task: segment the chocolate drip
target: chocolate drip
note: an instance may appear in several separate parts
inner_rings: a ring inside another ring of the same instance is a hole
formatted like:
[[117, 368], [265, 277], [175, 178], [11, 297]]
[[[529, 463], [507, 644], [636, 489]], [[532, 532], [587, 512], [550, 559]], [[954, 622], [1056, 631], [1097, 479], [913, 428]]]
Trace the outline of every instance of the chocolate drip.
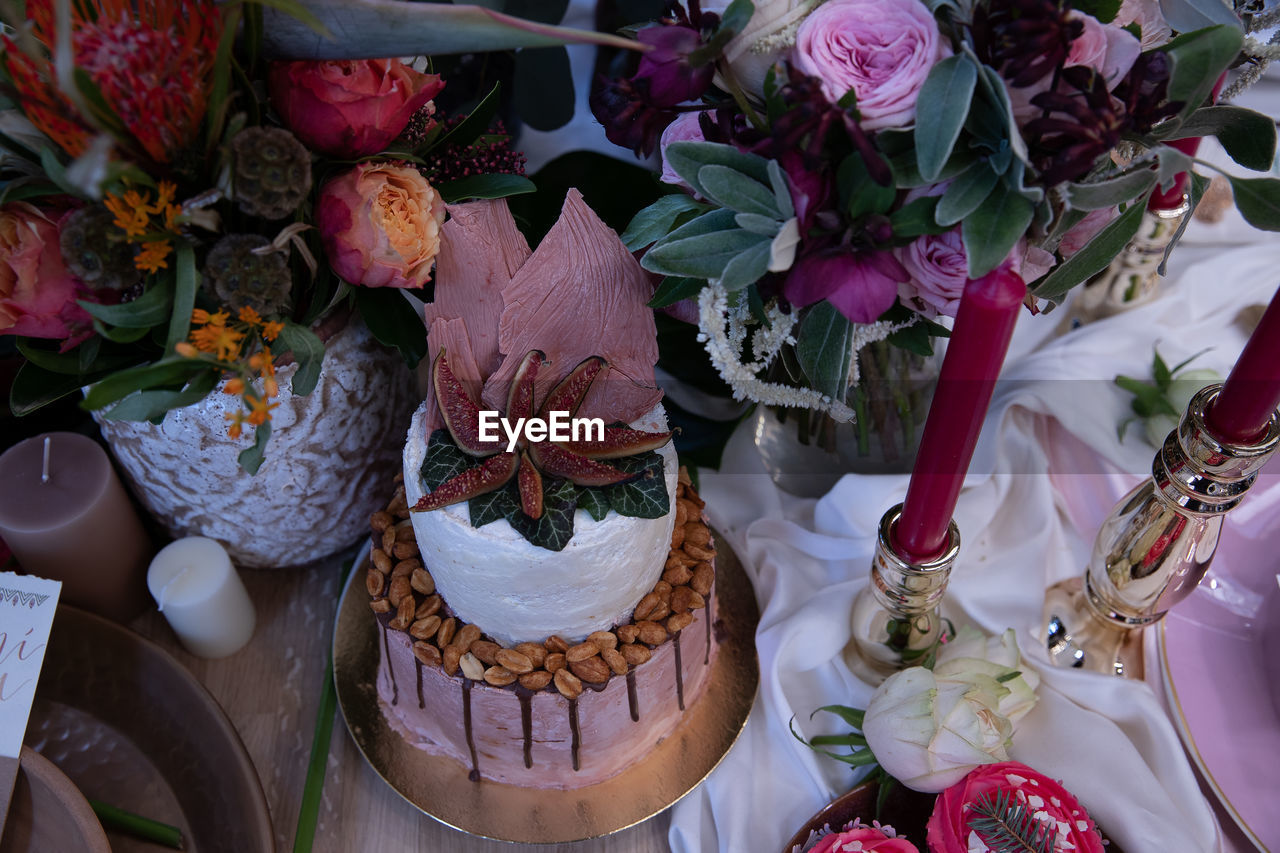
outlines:
[[579, 753], [580, 745], [580, 732], [578, 716], [578, 703], [577, 699], [569, 699], [569, 719], [572, 736], [571, 743], [572, 766], [574, 771], [579, 771], [580, 767]]
[[471, 680], [464, 678], [462, 682], [463, 710], [463, 721], [465, 736], [471, 759], [472, 769], [469, 774], [469, 780], [473, 782], [480, 782], [476, 749], [473, 736], [470, 694], [472, 684]]
[[423, 663], [415, 657], [416, 671], [416, 689], [419, 708], [422, 709], [426, 706], [424, 704], [423, 687]]
[[626, 681], [630, 714], [631, 718], [634, 722], [638, 722], [640, 718], [639, 714], [638, 699], [636, 685], [636, 678], [634, 669], [630, 669], [626, 674]]
[[532, 738], [532, 727], [531, 694], [522, 688], [516, 690], [520, 702], [523, 737], [523, 752], [525, 768], [530, 769], [533, 765], [531, 752]]
[[676, 631], [672, 639], [674, 645], [676, 685], [677, 692], [678, 706], [681, 711], [685, 710], [683, 683], [682, 661], [681, 648], [681, 631]]
[[711, 605], [709, 601], [705, 607], [704, 619], [706, 639], [706, 646], [704, 656], [704, 666], [709, 665], [709, 661], [712, 635], [711, 630]]
[[384, 651], [384, 657], [387, 663], [387, 670], [393, 690], [393, 695], [391, 703], [394, 707], [398, 702], [398, 688], [395, 677], [393, 663], [389, 651], [388, 632], [388, 628], [384, 623], [382, 627]]

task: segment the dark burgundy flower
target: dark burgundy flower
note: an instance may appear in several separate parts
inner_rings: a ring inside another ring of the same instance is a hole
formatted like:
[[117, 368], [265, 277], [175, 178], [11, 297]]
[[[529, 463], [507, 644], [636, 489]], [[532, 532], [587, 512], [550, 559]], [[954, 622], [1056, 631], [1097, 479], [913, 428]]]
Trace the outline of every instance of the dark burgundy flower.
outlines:
[[658, 107], [650, 102], [645, 91], [646, 80], [635, 84], [627, 78], [607, 78], [599, 75], [589, 97], [589, 104], [594, 116], [603, 126], [610, 142], [633, 150], [637, 156], [646, 157], [653, 153], [665, 128], [680, 114], [676, 111]]
[[1131, 129], [1139, 133], [1146, 133], [1160, 122], [1177, 114], [1184, 106], [1183, 102], [1167, 102], [1167, 89], [1171, 71], [1171, 65], [1167, 54], [1161, 51], [1152, 51], [1140, 55], [1126, 76], [1117, 84], [1112, 93], [1123, 105], [1130, 122]]
[[1044, 111], [1043, 115], [1029, 122], [1024, 129], [1032, 161], [1047, 186], [1077, 179], [1087, 174], [1097, 160], [1115, 146], [1130, 123], [1121, 103], [1108, 92], [1105, 79], [1087, 66], [1073, 66], [1062, 71], [1057, 89], [1036, 94], [1030, 102]]
[[873, 323], [895, 303], [899, 283], [909, 280], [908, 273], [892, 254], [886, 251], [859, 251], [847, 245], [806, 255], [790, 271], [784, 287], [785, 296], [791, 304], [801, 307], [826, 299], [853, 323]]
[[645, 81], [649, 103], [655, 107], [669, 108], [701, 97], [711, 84], [715, 69], [714, 63], [705, 61], [695, 67], [689, 56], [703, 44], [698, 32], [686, 26], [659, 26], [641, 29], [636, 36], [638, 41], [651, 49], [642, 55], [636, 74], [630, 79], [638, 87]]
[[1001, 72], [1002, 76], [1014, 86], [1025, 87], [1033, 84], [1064, 64], [1072, 42], [1083, 33], [1083, 21], [1069, 17], [1071, 7], [1060, 0], [1003, 0], [999, 3], [975, 4], [972, 27], [975, 50], [982, 61]]
[[798, 152], [791, 151], [783, 154], [779, 159], [779, 163], [787, 177], [790, 188], [792, 201], [802, 234], [806, 233], [813, 225], [817, 212], [829, 206], [833, 190], [833, 183], [824, 172], [806, 167], [804, 159]]

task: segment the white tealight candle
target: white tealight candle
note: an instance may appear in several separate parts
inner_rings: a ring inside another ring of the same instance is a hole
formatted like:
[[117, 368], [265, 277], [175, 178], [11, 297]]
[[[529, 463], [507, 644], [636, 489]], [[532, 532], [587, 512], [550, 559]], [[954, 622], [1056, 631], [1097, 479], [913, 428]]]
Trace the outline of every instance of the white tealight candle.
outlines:
[[198, 536], [175, 541], [161, 550], [150, 564], [147, 579], [149, 591], [181, 642], [192, 654], [206, 658], [221, 658], [232, 654], [244, 646], [252, 636], [255, 625], [255, 612], [246, 590], [224, 548], [214, 540]]

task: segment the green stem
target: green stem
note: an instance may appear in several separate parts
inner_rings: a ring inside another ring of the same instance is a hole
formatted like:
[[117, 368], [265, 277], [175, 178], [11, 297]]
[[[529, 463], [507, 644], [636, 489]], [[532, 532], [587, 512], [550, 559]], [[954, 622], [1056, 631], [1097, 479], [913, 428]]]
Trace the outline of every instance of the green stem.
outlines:
[[104, 829], [118, 831], [142, 840], [160, 844], [170, 848], [179, 850], [184, 849], [184, 841], [180, 828], [140, 816], [111, 805], [90, 799], [89, 803]]
[[721, 63], [718, 67], [719, 72], [735, 102], [753, 126], [759, 130], [767, 130], [767, 125], [763, 118], [753, 109], [728, 63]]

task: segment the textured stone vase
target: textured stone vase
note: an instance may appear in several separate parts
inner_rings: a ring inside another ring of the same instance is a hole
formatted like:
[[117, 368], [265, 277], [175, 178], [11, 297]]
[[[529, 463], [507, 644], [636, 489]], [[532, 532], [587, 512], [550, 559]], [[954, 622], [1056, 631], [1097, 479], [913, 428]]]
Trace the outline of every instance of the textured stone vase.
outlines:
[[148, 510], [176, 538], [199, 535], [219, 540], [240, 567], [268, 568], [297, 566], [325, 557], [353, 543], [366, 530], [370, 514], [386, 504], [388, 484], [399, 468], [405, 436], [417, 399], [413, 376], [397, 353], [378, 344], [360, 319], [356, 315], [328, 341], [317, 387], [307, 396], [293, 396], [290, 381], [298, 366], [291, 364], [278, 368], [279, 406], [272, 411], [272, 434], [259, 472], [251, 477], [238, 466], [237, 455], [252, 444], [252, 428], [238, 441], [227, 437], [225, 415], [239, 400], [216, 392], [197, 404], [169, 412], [161, 425], [96, 418], [134, 492]]

